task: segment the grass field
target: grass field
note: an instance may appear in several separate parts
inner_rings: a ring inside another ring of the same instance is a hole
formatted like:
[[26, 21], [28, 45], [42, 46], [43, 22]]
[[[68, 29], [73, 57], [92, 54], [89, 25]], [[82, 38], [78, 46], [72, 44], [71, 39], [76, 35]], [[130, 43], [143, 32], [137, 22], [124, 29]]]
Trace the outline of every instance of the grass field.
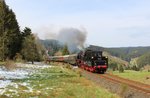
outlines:
[[[124, 73], [120, 73], [117, 71], [115, 71], [112, 73], [121, 77], [133, 80], [138, 81], [143, 83], [148, 84], [150, 85], [150, 72], [146, 71], [135, 71], [129, 70], [125, 70]], [[149, 79], [146, 78], [149, 77]]]
[[5, 62], [1, 62], [0, 60], [0, 66], [4, 65]]
[[28, 78], [23, 79], [13, 80], [13, 84], [8, 86], [4, 89], [5, 93], [4, 91], [3, 95], [0, 95], [0, 98], [40, 98], [120, 98], [115, 94], [113, 94], [102, 88], [101, 88], [93, 83], [89, 80], [85, 79], [84, 77], [80, 77], [80, 76], [78, 73], [62, 67], [63, 66], [58, 66], [54, 67], [48, 68], [37, 70], [39, 71], [33, 74]]

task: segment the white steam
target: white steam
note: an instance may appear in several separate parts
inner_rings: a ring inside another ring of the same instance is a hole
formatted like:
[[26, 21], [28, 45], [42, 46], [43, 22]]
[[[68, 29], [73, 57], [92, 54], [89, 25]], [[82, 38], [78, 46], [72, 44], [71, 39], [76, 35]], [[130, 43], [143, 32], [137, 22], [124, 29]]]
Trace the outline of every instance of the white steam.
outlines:
[[81, 49], [85, 48], [84, 47], [85, 42], [86, 40], [87, 34], [86, 30], [82, 29], [70, 28], [64, 28], [60, 30], [58, 34], [57, 39], [61, 42], [68, 45], [70, 51], [73, 51], [80, 48]]
[[59, 41], [64, 44], [67, 44], [70, 51], [73, 52], [78, 49], [83, 49], [86, 41], [87, 33], [85, 29], [83, 28], [78, 29], [76, 28], [62, 28], [58, 30], [58, 27], [57, 30], [53, 28], [44, 28], [43, 32], [42, 32], [44, 35], [44, 39], [54, 39]]

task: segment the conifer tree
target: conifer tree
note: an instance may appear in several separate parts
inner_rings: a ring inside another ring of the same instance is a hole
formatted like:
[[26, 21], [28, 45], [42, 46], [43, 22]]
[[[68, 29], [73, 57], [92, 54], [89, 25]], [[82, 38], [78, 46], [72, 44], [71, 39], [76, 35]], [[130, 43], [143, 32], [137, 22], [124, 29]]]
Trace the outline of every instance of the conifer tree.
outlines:
[[40, 61], [42, 59], [42, 55], [44, 55], [44, 51], [46, 51], [44, 49], [39, 42], [37, 37], [34, 35], [32, 33], [31, 29], [26, 27], [23, 31], [25, 31], [23, 33], [23, 37], [24, 41], [23, 39], [21, 54], [22, 54], [24, 59], [27, 61], [32, 61], [30, 62], [34, 63], [34, 61]]
[[62, 55], [69, 55], [70, 54], [68, 48], [68, 47], [69, 46], [65, 45], [62, 51]]
[[16, 19], [15, 13], [10, 9], [9, 8], [6, 4], [4, 0], [1, 0], [0, 3], [0, 56], [1, 54], [0, 59], [4, 59], [3, 60], [7, 58], [8, 58], [12, 59], [15, 55], [16, 53], [20, 51], [21, 47], [21, 40], [22, 40], [20, 31], [18, 23]]
[[3, 29], [5, 29], [4, 25], [5, 21], [4, 22], [5, 14], [5, 10], [6, 6], [4, 1], [2, 0], [0, 2], [0, 60], [4, 60], [5, 54], [4, 48], [5, 49], [6, 49], [5, 45], [6, 47], [5, 42], [6, 37], [5, 39], [5, 32], [4, 34], [5, 30]]
[[33, 64], [36, 59], [37, 55], [37, 50], [35, 42], [35, 39], [33, 35], [29, 35], [26, 37], [25, 38], [23, 42], [22, 51], [21, 52], [23, 56], [27, 61], [31, 61]]

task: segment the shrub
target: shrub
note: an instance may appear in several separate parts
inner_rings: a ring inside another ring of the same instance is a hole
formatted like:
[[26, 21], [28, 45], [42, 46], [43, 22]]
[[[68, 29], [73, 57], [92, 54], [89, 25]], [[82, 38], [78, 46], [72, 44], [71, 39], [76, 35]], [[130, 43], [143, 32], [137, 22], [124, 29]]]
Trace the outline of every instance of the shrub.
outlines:
[[113, 62], [110, 62], [109, 64], [109, 68], [113, 70], [113, 71], [117, 70], [117, 63]]
[[121, 88], [120, 93], [121, 96], [124, 96], [125, 92], [128, 90], [128, 86], [123, 84], [121, 84]]
[[130, 70], [131, 69], [130, 66], [125, 66], [125, 70]]
[[79, 71], [77, 71], [77, 74], [80, 76], [78, 77], [82, 77], [82, 73], [79, 69]]
[[11, 70], [15, 69], [16, 67], [16, 63], [15, 65], [14, 61], [10, 60], [6, 60], [6, 63], [4, 65], [6, 69]]
[[122, 73], [124, 72], [124, 69], [122, 65], [119, 65], [118, 68], [119, 72]]
[[72, 67], [69, 63], [68, 65], [67, 63], [66, 68], [71, 69], [72, 69]]
[[132, 70], [139, 71], [141, 69], [139, 67], [135, 66], [134, 67], [133, 65]]
[[16, 53], [16, 54], [14, 58], [15, 61], [18, 62], [23, 62], [22, 57], [23, 56], [19, 53]]

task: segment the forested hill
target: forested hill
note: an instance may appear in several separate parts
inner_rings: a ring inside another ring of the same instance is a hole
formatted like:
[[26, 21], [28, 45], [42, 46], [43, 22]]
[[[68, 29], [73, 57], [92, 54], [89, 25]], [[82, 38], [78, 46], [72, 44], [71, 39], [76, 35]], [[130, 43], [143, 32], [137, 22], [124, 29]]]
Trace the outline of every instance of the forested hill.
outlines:
[[150, 46], [146, 46], [148, 47], [128, 47], [114, 48], [105, 48], [105, 51], [109, 52], [111, 55], [121, 58], [124, 60], [129, 61], [132, 59], [130, 58], [134, 58], [139, 57], [150, 52]]
[[129, 62], [131, 59], [132, 58], [136, 58], [146, 54], [150, 52], [150, 46], [144, 47], [127, 47], [113, 48], [107, 48], [98, 46], [90, 45], [89, 48], [92, 49], [104, 51], [108, 52], [110, 55], [117, 57]]

